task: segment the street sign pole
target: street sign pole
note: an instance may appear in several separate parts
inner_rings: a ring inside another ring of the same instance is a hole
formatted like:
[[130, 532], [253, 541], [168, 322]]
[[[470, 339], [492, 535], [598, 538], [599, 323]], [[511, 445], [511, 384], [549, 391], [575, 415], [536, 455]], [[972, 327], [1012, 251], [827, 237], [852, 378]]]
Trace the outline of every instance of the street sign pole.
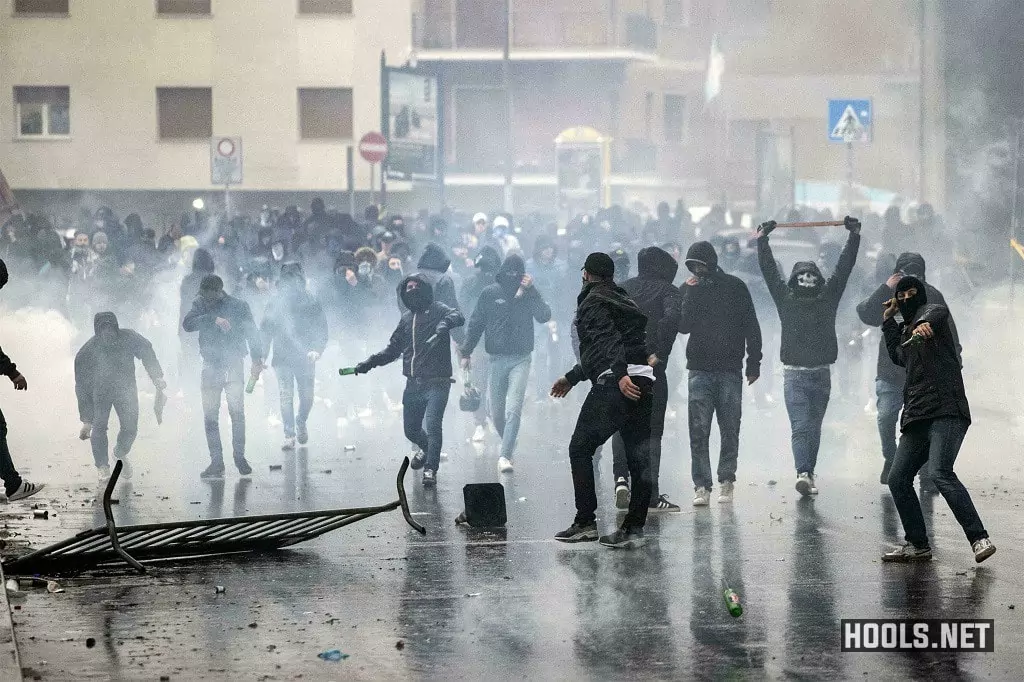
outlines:
[[349, 215], [355, 218], [355, 179], [353, 153], [353, 148], [349, 145], [346, 150], [346, 183], [348, 188], [349, 210]]
[[852, 142], [847, 142], [846, 147], [846, 160], [847, 208], [848, 213], [853, 210], [854, 198], [854, 180], [855, 176], [854, 167], [854, 151]]
[[371, 163], [370, 182], [370, 187], [372, 195], [372, 200], [374, 205], [377, 205], [377, 191], [376, 187], [375, 174], [376, 164]]

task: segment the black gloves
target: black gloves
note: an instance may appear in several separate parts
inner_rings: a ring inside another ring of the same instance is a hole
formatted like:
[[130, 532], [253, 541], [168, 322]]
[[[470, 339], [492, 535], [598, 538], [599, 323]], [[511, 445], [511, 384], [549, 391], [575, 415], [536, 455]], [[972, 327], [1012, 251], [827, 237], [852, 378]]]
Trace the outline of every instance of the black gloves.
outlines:
[[355, 375], [363, 374], [367, 374], [372, 368], [371, 364], [367, 361], [359, 362], [355, 367]]
[[761, 224], [759, 228], [759, 232], [761, 237], [766, 237], [776, 228], [777, 224], [775, 220], [770, 220]]
[[855, 234], [859, 234], [861, 229], [861, 222], [856, 218], [847, 215], [844, 219], [844, 225], [847, 230]]

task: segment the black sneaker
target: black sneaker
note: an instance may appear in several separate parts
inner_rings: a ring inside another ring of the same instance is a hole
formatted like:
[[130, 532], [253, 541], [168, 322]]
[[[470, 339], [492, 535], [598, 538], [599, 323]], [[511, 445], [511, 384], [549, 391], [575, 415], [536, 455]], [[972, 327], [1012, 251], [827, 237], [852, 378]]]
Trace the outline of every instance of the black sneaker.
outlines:
[[308, 441], [308, 432], [307, 428], [305, 424], [298, 424], [296, 427], [296, 432], [297, 440], [300, 445], [305, 445]]
[[888, 483], [889, 474], [891, 469], [891, 461], [887, 460], [884, 463], [883, 468], [881, 472], [879, 480], [881, 485], [887, 485]]
[[646, 542], [642, 529], [627, 528], [623, 527], [611, 534], [606, 536], [602, 536], [599, 541], [602, 546], [620, 549], [634, 549], [643, 546]]
[[223, 463], [212, 463], [208, 468], [201, 472], [200, 477], [204, 479], [208, 479], [223, 478], [225, 470]]
[[414, 454], [412, 458], [410, 466], [411, 469], [416, 470], [423, 468], [426, 458], [425, 454], [421, 449]]
[[235, 459], [235, 464], [241, 476], [249, 476], [252, 472], [252, 468], [244, 457], [239, 459]]
[[554, 536], [556, 540], [568, 543], [572, 543], [594, 541], [598, 540], [598, 532], [596, 522], [592, 522], [588, 524], [580, 525], [574, 522], [568, 529], [558, 533]]
[[422, 477], [422, 483], [424, 487], [434, 487], [436, 484], [436, 472], [432, 470], [424, 470]]
[[653, 501], [649, 506], [649, 511], [654, 512], [680, 512], [681, 510], [680, 506], [670, 502], [665, 494], [661, 494], [658, 499]]

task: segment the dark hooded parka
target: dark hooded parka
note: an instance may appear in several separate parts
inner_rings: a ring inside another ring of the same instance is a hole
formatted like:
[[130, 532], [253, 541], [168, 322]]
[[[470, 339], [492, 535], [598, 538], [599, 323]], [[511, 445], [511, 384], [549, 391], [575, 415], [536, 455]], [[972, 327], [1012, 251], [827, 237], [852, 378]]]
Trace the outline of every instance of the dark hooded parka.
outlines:
[[534, 346], [534, 322], [545, 323], [551, 319], [551, 310], [536, 286], [525, 288], [519, 296], [521, 282], [525, 273], [525, 262], [520, 256], [513, 254], [504, 259], [495, 277], [495, 283], [485, 288], [481, 293], [469, 321], [464, 343], [460, 351], [463, 357], [469, 357], [482, 336], [486, 331], [485, 348], [488, 355], [522, 356], [532, 353]]

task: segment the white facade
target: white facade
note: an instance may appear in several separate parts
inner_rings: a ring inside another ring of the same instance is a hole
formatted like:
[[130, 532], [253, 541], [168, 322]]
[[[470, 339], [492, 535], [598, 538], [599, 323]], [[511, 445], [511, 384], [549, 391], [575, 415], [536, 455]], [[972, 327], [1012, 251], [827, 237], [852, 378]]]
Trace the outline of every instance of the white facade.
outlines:
[[[346, 190], [345, 149], [363, 134], [380, 128], [379, 61], [383, 49], [393, 62], [409, 49], [410, 0], [354, 0], [352, 14], [299, 14], [299, 0], [213, 0], [210, 14], [159, 15], [154, 0], [70, 0], [68, 15], [17, 15], [14, 0], [1, 0], [7, 7], [0, 8], [0, 165], [14, 189], [51, 190], [202, 190], [211, 188], [209, 139], [159, 139], [157, 87], [207, 87], [212, 89], [212, 134], [242, 137], [244, 150], [244, 190]], [[353, 93], [353, 139], [310, 140], [299, 138], [298, 88], [351, 88]], [[70, 136], [47, 138], [20, 135], [15, 87], [65, 86], [70, 89]], [[356, 153], [356, 190], [369, 189], [370, 168]]]

